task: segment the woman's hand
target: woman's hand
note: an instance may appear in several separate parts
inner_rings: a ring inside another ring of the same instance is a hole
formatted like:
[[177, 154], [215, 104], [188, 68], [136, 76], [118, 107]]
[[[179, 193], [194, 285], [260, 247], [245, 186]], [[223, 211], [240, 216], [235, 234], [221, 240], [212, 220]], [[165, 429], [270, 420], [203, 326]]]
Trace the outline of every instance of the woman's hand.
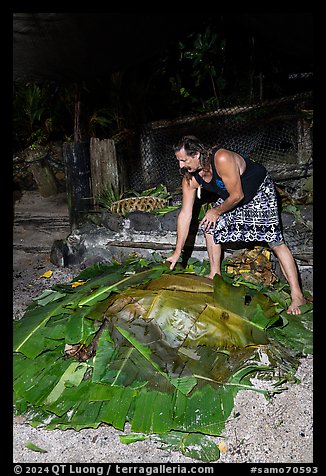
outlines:
[[170, 262], [171, 264], [169, 269], [172, 270], [173, 270], [181, 254], [175, 251], [174, 252], [170, 257], [166, 258], [164, 262]]
[[220, 212], [219, 214], [218, 208], [210, 208], [206, 213], [203, 219], [201, 220], [200, 225], [206, 233], [211, 227], [215, 228], [216, 223], [220, 217]]

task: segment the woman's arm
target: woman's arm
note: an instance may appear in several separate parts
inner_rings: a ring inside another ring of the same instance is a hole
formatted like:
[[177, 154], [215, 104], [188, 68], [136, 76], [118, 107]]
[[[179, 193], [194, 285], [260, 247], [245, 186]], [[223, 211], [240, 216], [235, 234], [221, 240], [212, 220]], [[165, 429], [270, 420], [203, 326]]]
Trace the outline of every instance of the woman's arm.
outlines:
[[171, 256], [165, 260], [171, 263], [170, 269], [173, 269], [181, 254], [185, 243], [188, 236], [190, 225], [192, 218], [193, 207], [195, 199], [197, 186], [193, 181], [195, 181], [194, 177], [189, 184], [184, 178], [182, 184], [182, 207], [179, 214], [177, 222], [177, 238], [176, 243], [175, 250]]
[[243, 199], [244, 195], [241, 182], [239, 165], [233, 153], [223, 149], [221, 149], [216, 152], [214, 159], [215, 167], [225, 186], [229, 194], [229, 195], [220, 206], [208, 210], [200, 224], [204, 227], [206, 231], [213, 226], [215, 226], [220, 216], [224, 213], [232, 209]]

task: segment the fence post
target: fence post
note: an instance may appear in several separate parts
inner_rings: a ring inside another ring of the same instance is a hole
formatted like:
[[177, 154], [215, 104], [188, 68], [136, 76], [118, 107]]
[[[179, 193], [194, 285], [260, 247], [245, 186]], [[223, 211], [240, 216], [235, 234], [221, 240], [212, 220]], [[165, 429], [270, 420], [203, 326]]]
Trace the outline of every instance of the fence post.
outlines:
[[83, 141], [85, 142], [67, 143], [63, 143], [63, 154], [66, 172], [66, 183], [69, 217], [71, 230], [77, 229], [82, 222], [86, 213], [89, 209], [91, 205], [90, 163], [89, 141]]
[[90, 140], [90, 167], [91, 173], [92, 195], [92, 200], [95, 207], [98, 203], [99, 197], [102, 191], [108, 187], [112, 186], [114, 190], [119, 191], [122, 187], [121, 181], [119, 175], [119, 170], [115, 145], [114, 140], [107, 139], [103, 140], [92, 137]]

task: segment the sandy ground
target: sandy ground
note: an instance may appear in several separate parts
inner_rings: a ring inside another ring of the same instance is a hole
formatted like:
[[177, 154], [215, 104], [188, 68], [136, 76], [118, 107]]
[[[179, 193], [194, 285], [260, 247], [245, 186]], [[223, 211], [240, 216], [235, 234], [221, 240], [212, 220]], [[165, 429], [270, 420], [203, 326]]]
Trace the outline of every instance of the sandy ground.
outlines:
[[[232, 415], [226, 424], [225, 430], [221, 436], [211, 439], [217, 443], [225, 441], [228, 449], [216, 463], [313, 463], [313, 357], [303, 358], [297, 374], [302, 383], [289, 385], [287, 390], [269, 400], [254, 391], [245, 390], [238, 393]], [[65, 238], [69, 233], [68, 212], [64, 193], [45, 199], [36, 192], [25, 192], [23, 196], [15, 205], [13, 261], [13, 319], [21, 318], [26, 307], [35, 296], [56, 283], [68, 282], [78, 274], [79, 268], [56, 268], [49, 259], [53, 239]], [[106, 425], [101, 426], [97, 429], [69, 430], [47, 430], [32, 427], [26, 423], [22, 417], [13, 417], [13, 462], [23, 463], [199, 463], [178, 453], [159, 448], [157, 444], [148, 440], [127, 445], [120, 443], [119, 436], [122, 432]], [[42, 454], [26, 448], [26, 442], [31, 442], [47, 451]], [[46, 270], [53, 270], [51, 279], [39, 278]]]

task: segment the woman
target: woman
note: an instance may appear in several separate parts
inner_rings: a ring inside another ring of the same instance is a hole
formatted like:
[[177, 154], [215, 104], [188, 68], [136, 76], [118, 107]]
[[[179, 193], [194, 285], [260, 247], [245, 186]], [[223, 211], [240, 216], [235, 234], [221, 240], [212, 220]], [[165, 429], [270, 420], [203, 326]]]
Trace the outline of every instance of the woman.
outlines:
[[283, 273], [289, 284], [291, 291], [291, 303], [286, 313], [297, 315], [301, 313], [300, 306], [306, 302], [300, 287], [296, 265], [291, 252], [285, 243], [280, 226], [277, 200], [273, 181], [263, 165], [257, 163], [230, 150], [219, 148], [206, 149], [196, 136], [186, 136], [173, 148], [183, 174], [182, 187], [182, 207], [178, 217], [177, 226], [177, 240], [174, 253], [165, 260], [171, 263], [170, 269], [173, 269], [180, 256], [189, 232], [190, 224], [192, 217], [192, 211], [196, 195], [200, 197], [201, 188], [213, 192], [219, 197], [213, 208], [209, 209], [200, 223], [205, 236], [210, 265], [210, 272], [208, 278], [213, 279], [215, 274], [221, 274], [221, 243], [239, 241], [243, 242], [262, 241], [267, 242], [279, 261]]

